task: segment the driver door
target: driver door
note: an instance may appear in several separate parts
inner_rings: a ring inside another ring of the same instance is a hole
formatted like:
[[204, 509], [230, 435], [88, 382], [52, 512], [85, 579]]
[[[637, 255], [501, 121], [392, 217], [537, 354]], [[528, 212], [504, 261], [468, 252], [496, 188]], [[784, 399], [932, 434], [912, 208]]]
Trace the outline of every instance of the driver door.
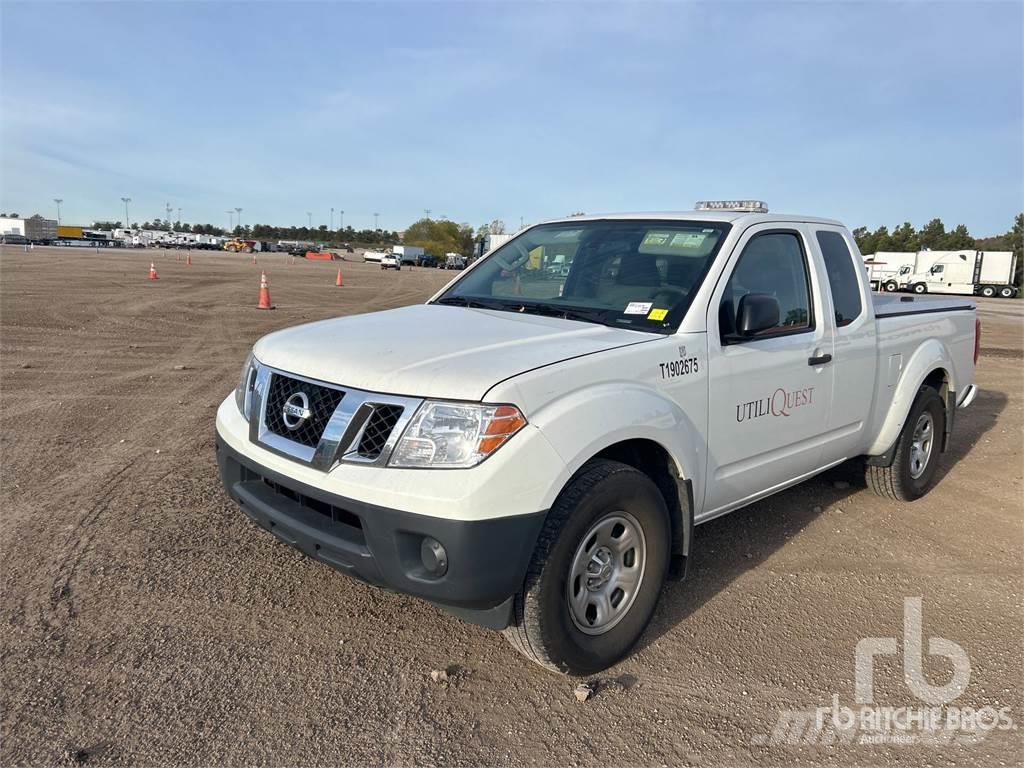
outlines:
[[[822, 465], [832, 397], [832, 331], [821, 303], [821, 281], [802, 225], [767, 224], [748, 229], [739, 242], [712, 296], [707, 319], [709, 356], [709, 453], [704, 518], [722, 514], [814, 472]], [[779, 303], [778, 325], [746, 338], [737, 336], [737, 312], [741, 298], [749, 292], [774, 297]]]

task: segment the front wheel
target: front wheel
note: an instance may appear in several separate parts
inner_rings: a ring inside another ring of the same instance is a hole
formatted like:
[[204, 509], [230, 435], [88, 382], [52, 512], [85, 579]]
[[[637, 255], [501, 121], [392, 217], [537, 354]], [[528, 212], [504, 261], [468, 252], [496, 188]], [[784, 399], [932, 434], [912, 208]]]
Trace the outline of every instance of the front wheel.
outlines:
[[918, 283], [913, 286], [913, 292], [917, 294], [923, 294], [927, 293], [927, 286], [923, 283]]
[[884, 286], [884, 290], [887, 292], [897, 292], [899, 285], [894, 281], [888, 281]]
[[584, 466], [562, 491], [545, 520], [521, 591], [515, 596], [512, 623], [504, 632], [510, 643], [527, 658], [553, 671], [575, 675], [593, 674], [610, 667], [629, 652], [652, 617], [669, 564], [670, 526], [667, 506], [658, 488], [648, 476], [627, 464], [597, 459]]

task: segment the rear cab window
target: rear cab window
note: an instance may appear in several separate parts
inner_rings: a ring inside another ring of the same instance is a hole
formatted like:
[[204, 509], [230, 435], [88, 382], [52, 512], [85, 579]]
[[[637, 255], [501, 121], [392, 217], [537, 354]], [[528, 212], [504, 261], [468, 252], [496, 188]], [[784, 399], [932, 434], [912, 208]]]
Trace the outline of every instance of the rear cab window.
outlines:
[[861, 288], [851, 252], [845, 239], [839, 232], [828, 230], [817, 230], [815, 234], [823, 259], [829, 283], [835, 315], [836, 326], [841, 328], [850, 324], [861, 315], [863, 308]]

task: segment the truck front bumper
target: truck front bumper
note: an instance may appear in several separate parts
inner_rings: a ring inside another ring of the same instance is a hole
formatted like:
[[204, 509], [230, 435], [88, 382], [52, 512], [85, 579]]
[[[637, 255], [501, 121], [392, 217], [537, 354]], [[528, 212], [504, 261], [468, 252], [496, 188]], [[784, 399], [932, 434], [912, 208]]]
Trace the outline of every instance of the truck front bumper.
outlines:
[[285, 476], [247, 457], [226, 443], [218, 431], [216, 444], [219, 472], [226, 491], [252, 521], [310, 557], [364, 582], [427, 599], [464, 620], [499, 630], [508, 625], [511, 616], [512, 598], [521, 587], [546, 512], [476, 520], [453, 520], [391, 509], [336, 495]]

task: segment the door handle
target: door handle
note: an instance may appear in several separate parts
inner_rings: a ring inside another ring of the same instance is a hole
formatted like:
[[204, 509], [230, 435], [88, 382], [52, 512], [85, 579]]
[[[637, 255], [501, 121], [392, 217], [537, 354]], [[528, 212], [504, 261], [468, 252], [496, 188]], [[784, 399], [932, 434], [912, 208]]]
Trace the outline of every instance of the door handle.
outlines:
[[808, 366], [820, 366], [831, 362], [832, 358], [832, 354], [825, 354], [820, 356], [814, 357], [810, 357], [808, 360]]

